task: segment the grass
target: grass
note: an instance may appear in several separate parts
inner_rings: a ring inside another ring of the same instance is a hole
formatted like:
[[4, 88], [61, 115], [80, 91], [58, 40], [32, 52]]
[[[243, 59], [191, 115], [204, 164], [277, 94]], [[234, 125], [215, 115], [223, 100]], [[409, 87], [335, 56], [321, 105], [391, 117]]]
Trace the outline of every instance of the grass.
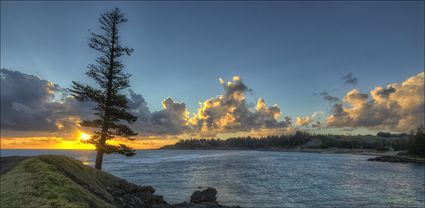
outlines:
[[46, 156], [32, 157], [21, 162], [8, 172], [1, 176], [1, 186], [0, 194], [1, 200], [0, 204], [2, 208], [18, 208], [22, 207], [29, 208], [39, 208], [62, 207], [67, 208], [100, 207], [115, 207], [112, 203], [113, 197], [107, 192], [106, 188], [121, 179], [119, 179], [109, 174], [87, 167], [80, 162], [63, 156], [54, 156], [44, 155]]

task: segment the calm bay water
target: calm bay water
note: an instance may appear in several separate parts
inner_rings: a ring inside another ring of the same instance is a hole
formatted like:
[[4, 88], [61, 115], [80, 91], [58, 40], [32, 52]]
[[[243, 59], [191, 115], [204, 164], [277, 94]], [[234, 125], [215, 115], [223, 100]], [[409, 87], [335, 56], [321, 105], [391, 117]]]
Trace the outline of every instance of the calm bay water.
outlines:
[[[218, 201], [223, 204], [230, 205], [239, 205], [245, 207], [271, 208], [284, 207], [424, 207], [424, 195], [425, 187], [424, 176], [425, 166], [420, 165], [376, 162], [365, 161], [372, 156], [341, 154], [325, 154], [309, 153], [252, 151], [178, 150], [151, 150], [137, 152], [136, 156], [128, 158], [118, 155], [106, 155], [104, 163], [104, 170], [134, 183], [142, 185], [151, 185], [156, 189], [156, 193], [165, 196], [165, 200], [172, 203], [187, 200], [192, 192], [201, 187], [215, 187], [218, 191]], [[70, 156], [82, 161], [89, 165], [93, 166], [95, 151], [77, 150], [1, 150], [1, 156], [20, 155], [61, 154]]]

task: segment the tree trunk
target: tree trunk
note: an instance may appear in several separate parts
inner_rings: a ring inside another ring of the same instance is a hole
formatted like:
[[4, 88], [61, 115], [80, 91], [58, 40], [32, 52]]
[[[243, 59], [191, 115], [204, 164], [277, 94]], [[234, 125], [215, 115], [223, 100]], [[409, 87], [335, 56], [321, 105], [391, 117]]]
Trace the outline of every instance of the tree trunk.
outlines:
[[113, 74], [114, 60], [115, 45], [116, 33], [116, 24], [117, 23], [113, 22], [111, 34], [112, 38], [112, 43], [110, 48], [109, 65], [108, 80], [107, 91], [106, 104], [105, 102], [106, 107], [105, 112], [103, 119], [102, 129], [101, 136], [99, 140], [99, 143], [100, 149], [99, 146], [97, 152], [95, 168], [100, 170], [102, 166], [103, 158], [104, 151], [103, 150], [107, 138], [109, 126], [109, 119], [110, 121], [109, 113], [109, 109], [112, 93], [113, 77], [112, 79]]
[[104, 151], [103, 153], [102, 149], [98, 149], [97, 152], [95, 167], [97, 169], [101, 170], [102, 166], [103, 157]]
[[103, 159], [104, 152], [103, 149], [106, 142], [106, 138], [108, 129], [107, 124], [109, 122], [109, 118], [107, 118], [103, 125], [102, 130], [101, 136], [99, 140], [99, 143], [97, 148], [97, 152], [96, 159], [95, 168], [101, 170]]

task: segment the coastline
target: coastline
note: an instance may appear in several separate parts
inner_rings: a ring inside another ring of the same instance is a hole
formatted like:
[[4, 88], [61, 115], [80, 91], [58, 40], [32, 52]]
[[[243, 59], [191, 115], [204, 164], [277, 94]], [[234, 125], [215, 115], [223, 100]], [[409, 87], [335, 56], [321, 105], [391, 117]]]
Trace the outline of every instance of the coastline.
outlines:
[[362, 155], [377, 156], [381, 156], [396, 155], [402, 151], [380, 151], [368, 149], [347, 149], [335, 148], [323, 149], [303, 148], [296, 149], [298, 148], [295, 149], [269, 149], [259, 150], [262, 151], [272, 151], [293, 152], [313, 153], [326, 154], [345, 154]]
[[[173, 150], [177, 150], [194, 151], [198, 150], [213, 151], [217, 150], [222, 151], [260, 151], [289, 152], [310, 153], [321, 154], [343, 154], [360, 155], [371, 156], [367, 161], [388, 162], [408, 163], [421, 164], [425, 164], [425, 158], [417, 157], [409, 155], [406, 155], [405, 151], [382, 151], [371, 149], [354, 149], [332, 148], [321, 149], [319, 148], [302, 148], [299, 147], [295, 148], [257, 148], [253, 149], [245, 148], [168, 148], [146, 149], [137, 149], [137, 151], [152, 151]], [[23, 149], [1, 149], [4, 150], [25, 150]], [[0, 157], [9, 157], [13, 155], [9, 155], [3, 156]], [[41, 149], [47, 151], [50, 149]], [[69, 149], [69, 151], [73, 151], [73, 149]], [[91, 151], [89, 150], [81, 150], [84, 151]]]
[[155, 150], [219, 150], [252, 151], [264, 151], [287, 152], [311, 153], [322, 154], [343, 154], [360, 155], [371, 156], [367, 161], [388, 162], [399, 163], [410, 163], [422, 165], [425, 165], [425, 158], [417, 157], [403, 154], [405, 151], [381, 151], [369, 149], [350, 149], [332, 148], [324, 149], [302, 148], [287, 149], [281, 148], [267, 148], [265, 149], [152, 149]]
[[8, 207], [12, 208], [25, 207], [103, 207], [113, 208], [115, 207], [124, 208], [231, 208], [241, 208], [238, 206], [226, 206], [222, 205], [217, 202], [217, 190], [210, 187], [198, 188], [190, 197], [190, 201], [174, 204], [170, 204], [165, 201], [163, 196], [154, 194], [156, 190], [151, 186], [142, 186], [134, 184], [108, 173], [83, 164], [82, 162], [62, 155], [39, 155], [41, 156], [24, 157], [20, 156], [0, 157], [1, 183], [1, 198], [0, 207]]
[[307, 153], [330, 154], [350, 154], [359, 155], [382, 156], [393, 156], [398, 154], [404, 151], [381, 151], [369, 149], [353, 149], [331, 148], [326, 149], [308, 148], [294, 148], [290, 149], [286, 148], [260, 148], [256, 149], [240, 148], [213, 148], [209, 149], [195, 148], [159, 148], [157, 149], [147, 149], [150, 150], [226, 150], [233, 151], [231, 150], [238, 151], [266, 151], [289, 152], [298, 152]]
[[[397, 187], [403, 183], [411, 184], [412, 180], [402, 178], [403, 171], [408, 170], [409, 176], [415, 176], [414, 184], [421, 184], [416, 179], [423, 178], [423, 166], [404, 164], [398, 164], [367, 162], [368, 156], [363, 156], [319, 154], [289, 153], [250, 151], [158, 151], [145, 152], [150, 157], [144, 157], [142, 151], [136, 159], [147, 159], [145, 168], [137, 168], [136, 173], [133, 169], [135, 162], [130, 161], [123, 166], [116, 163], [122, 170], [110, 172], [138, 184], [150, 184], [164, 197], [173, 204], [188, 200], [193, 191], [203, 189], [209, 186], [217, 188], [218, 192], [218, 201], [223, 204], [230, 205], [237, 205], [248, 207], [252, 204], [262, 207], [263, 199], [267, 199], [264, 205], [288, 205], [297, 205], [287, 202], [286, 198], [291, 197], [289, 186], [296, 186], [298, 191], [308, 190], [310, 181], [321, 180], [321, 176], [314, 176], [312, 180], [308, 180], [310, 175], [315, 172], [325, 174], [331, 169], [332, 177], [324, 179], [320, 184], [326, 186], [326, 184], [332, 184], [340, 178], [346, 176], [345, 170], [353, 170], [352, 174], [359, 175], [370, 172], [364, 180], [377, 180], [375, 185], [384, 187], [388, 190], [397, 189], [397, 193], [402, 193]], [[310, 205], [326, 204], [350, 207], [345, 201], [350, 198], [340, 197], [333, 202], [326, 202], [326, 195], [319, 197], [317, 202], [311, 202]], [[276, 198], [276, 202], [264, 192], [261, 186], [271, 190], [285, 190], [285, 198]], [[393, 170], [402, 181], [396, 184], [386, 182], [379, 179], [393, 174]], [[198, 177], [210, 173], [214, 178], [204, 179], [205, 183], [196, 184], [188, 175]], [[222, 175], [224, 171], [231, 173], [232, 177], [224, 178], [218, 182], [213, 181]], [[229, 194], [226, 190], [237, 185], [242, 184], [238, 192]], [[243, 192], [259, 183], [263, 184], [251, 194]], [[375, 195], [370, 193], [361, 195], [369, 202], [373, 202]], [[171, 157], [171, 160], [162, 160], [154, 164], [151, 155], [155, 155], [155, 158]], [[362, 186], [363, 193], [367, 193], [368, 187], [365, 183], [359, 182]], [[382, 198], [376, 205], [384, 205], [390, 202]], [[395, 203], [392, 205], [411, 205], [417, 202], [415, 198], [413, 203]], [[303, 201], [304, 194], [293, 198], [299, 202]], [[294, 174], [300, 177], [295, 180], [291, 178]], [[288, 167], [294, 167], [292, 172], [288, 172]], [[203, 170], [197, 169], [201, 165], [205, 165]], [[128, 161], [124, 157], [117, 161]], [[166, 179], [159, 171], [166, 173]], [[143, 179], [131, 179], [131, 177], [145, 178]], [[246, 180], [237, 181], [241, 177]], [[134, 190], [150, 190], [137, 188]], [[257, 182], [258, 175], [262, 175]], [[158, 180], [165, 180], [157, 184]], [[253, 196], [262, 196], [257, 199]], [[243, 175], [237, 170], [242, 170]], [[386, 170], [376, 172], [374, 170]], [[285, 186], [288, 181], [290, 185]], [[184, 186], [190, 183], [189, 187]], [[113, 170], [109, 168], [104, 170]], [[272, 181], [268, 180], [273, 177]], [[400, 198], [405, 195], [401, 194]]]

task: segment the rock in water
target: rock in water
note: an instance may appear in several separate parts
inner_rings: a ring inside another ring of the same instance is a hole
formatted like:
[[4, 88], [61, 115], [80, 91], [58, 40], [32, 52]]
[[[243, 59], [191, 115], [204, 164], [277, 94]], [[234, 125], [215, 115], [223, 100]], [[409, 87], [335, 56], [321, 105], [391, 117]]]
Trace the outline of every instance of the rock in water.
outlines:
[[156, 208], [241, 208], [238, 206], [234, 206], [232, 207], [221, 205], [217, 202], [217, 190], [213, 188], [208, 188], [202, 191], [197, 191], [193, 192], [193, 193], [190, 198], [191, 198], [190, 203], [184, 202], [177, 204], [157, 206]]
[[425, 159], [423, 158], [418, 158], [402, 156], [379, 156], [381, 157], [369, 158], [368, 161], [391, 162], [400, 163], [410, 163], [421, 164], [425, 164]]
[[216, 202], [217, 198], [216, 196], [217, 192], [217, 190], [213, 188], [208, 188], [202, 191], [196, 191], [191, 195], [190, 200], [191, 203], [195, 203], [195, 204], [207, 202]]

